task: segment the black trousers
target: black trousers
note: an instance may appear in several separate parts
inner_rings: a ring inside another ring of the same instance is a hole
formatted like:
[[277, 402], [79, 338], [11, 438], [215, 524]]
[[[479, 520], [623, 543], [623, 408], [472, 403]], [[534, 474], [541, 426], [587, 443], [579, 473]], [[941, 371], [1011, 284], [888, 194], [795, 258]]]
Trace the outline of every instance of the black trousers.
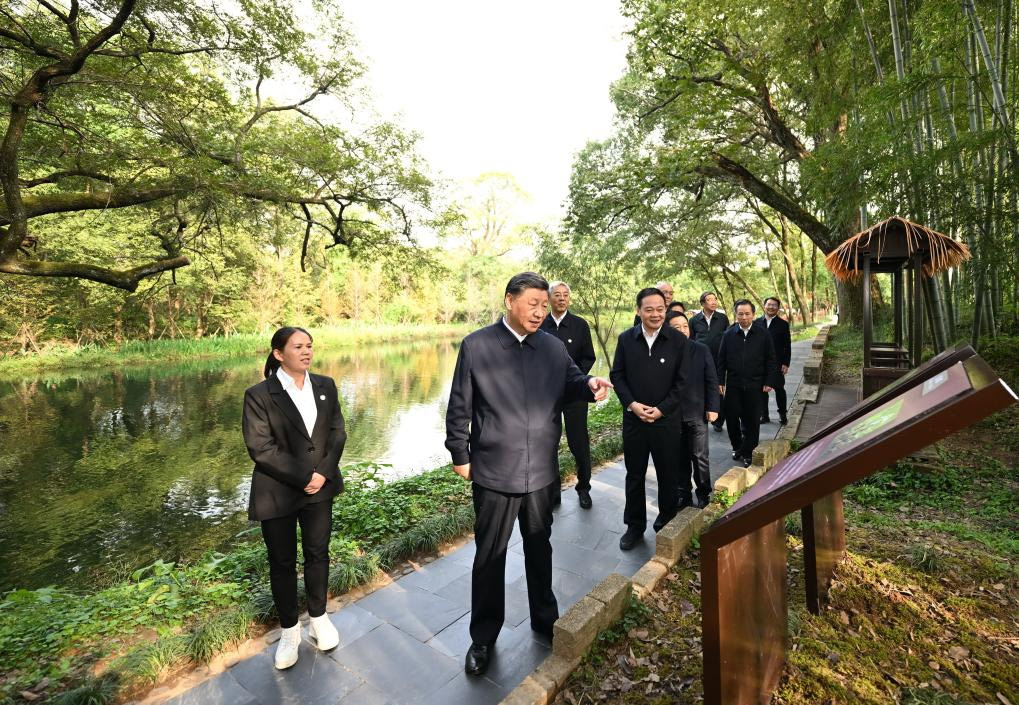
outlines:
[[716, 419], [713, 423], [714, 427], [721, 431], [726, 421], [726, 412], [725, 395], [720, 395], [720, 407], [718, 415]]
[[590, 482], [592, 471], [591, 463], [590, 440], [588, 428], [588, 410], [589, 404], [585, 401], [577, 401], [563, 407], [563, 417], [568, 447], [575, 460], [577, 483], [575, 489], [579, 491], [590, 491]]
[[711, 487], [708, 440], [707, 435], [707, 422], [703, 419], [699, 421], [683, 419], [681, 427], [680, 448], [681, 459], [680, 464], [679, 491], [681, 501], [684, 496], [684, 482], [685, 484], [685, 497], [690, 498], [690, 479], [692, 475], [697, 495], [700, 500], [706, 500], [711, 492]]
[[299, 522], [301, 529], [305, 585], [309, 616], [316, 617], [325, 613], [327, 596], [329, 561], [328, 551], [332, 524], [332, 500], [327, 500], [306, 505], [295, 513], [287, 516], [262, 521], [262, 534], [268, 551], [271, 589], [282, 627], [287, 628], [297, 625], [299, 617], [297, 587], [297, 548], [296, 529]]
[[[787, 413], [787, 397], [784, 385], [784, 380], [785, 376], [779, 371], [776, 376], [778, 383], [774, 388], [777, 406], [780, 419], [786, 417]], [[761, 396], [761, 417], [768, 417], [768, 393], [762, 391]]]
[[756, 385], [752, 387], [738, 387], [726, 386], [725, 404], [728, 426], [728, 434], [733, 451], [746, 458], [750, 458], [759, 441], [762, 391], [761, 387]]
[[488, 644], [495, 642], [505, 618], [505, 564], [507, 548], [514, 524], [518, 519], [522, 538], [531, 627], [539, 631], [550, 631], [559, 614], [557, 602], [552, 590], [552, 548], [550, 544], [553, 498], [560, 485], [558, 480], [543, 488], [524, 494], [503, 493], [472, 483], [473, 502], [476, 515], [475, 526], [476, 553], [472, 573], [472, 607], [470, 631], [473, 643]]
[[641, 421], [632, 413], [624, 412], [622, 431], [623, 437], [624, 463], [626, 468], [624, 522], [628, 528], [643, 530], [647, 526], [645, 482], [649, 456], [653, 459], [658, 483], [658, 496], [659, 514], [655, 524], [664, 524], [675, 515], [680, 499], [679, 495], [685, 492], [684, 499], [690, 500], [690, 477], [686, 475], [684, 488], [680, 487], [680, 448], [676, 440], [680, 432], [678, 419], [662, 419], [652, 424]]

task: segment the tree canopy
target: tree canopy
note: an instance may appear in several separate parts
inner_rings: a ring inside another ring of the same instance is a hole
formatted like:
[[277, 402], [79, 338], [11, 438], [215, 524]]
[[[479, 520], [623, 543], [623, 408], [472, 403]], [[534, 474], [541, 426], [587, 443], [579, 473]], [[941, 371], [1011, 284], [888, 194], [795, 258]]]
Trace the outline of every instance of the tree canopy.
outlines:
[[0, 8], [0, 95], [10, 111], [0, 151], [0, 273], [86, 279], [132, 291], [146, 278], [209, 255], [230, 227], [266, 234], [269, 245], [281, 232], [299, 238], [302, 269], [311, 248], [340, 246], [357, 255], [391, 256], [413, 245], [411, 227], [416, 218], [427, 217], [432, 187], [415, 152], [415, 136], [388, 122], [364, 122], [362, 71], [338, 6], [326, 0], [311, 3], [238, 1], [229, 5], [175, 0], [15, 1]]

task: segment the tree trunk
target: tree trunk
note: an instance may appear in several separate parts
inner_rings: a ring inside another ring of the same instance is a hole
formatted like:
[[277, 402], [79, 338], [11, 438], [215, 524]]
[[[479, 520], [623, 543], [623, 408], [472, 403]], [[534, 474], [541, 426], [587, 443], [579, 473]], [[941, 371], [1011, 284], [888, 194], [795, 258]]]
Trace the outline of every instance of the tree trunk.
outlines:
[[862, 331], [863, 321], [863, 277], [847, 282], [835, 281], [835, 285], [838, 302], [838, 324]]

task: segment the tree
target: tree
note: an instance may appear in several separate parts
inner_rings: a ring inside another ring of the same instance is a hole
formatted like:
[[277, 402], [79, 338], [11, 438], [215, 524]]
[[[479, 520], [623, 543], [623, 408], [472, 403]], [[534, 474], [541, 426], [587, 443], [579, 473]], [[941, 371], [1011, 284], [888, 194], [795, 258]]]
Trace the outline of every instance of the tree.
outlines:
[[[0, 273], [89, 279], [133, 292], [144, 278], [182, 267], [211, 246], [224, 226], [236, 224], [256, 230], [278, 215], [301, 229], [302, 267], [312, 244], [344, 247], [359, 255], [383, 255], [412, 245], [411, 226], [417, 210], [428, 208], [430, 185], [414, 152], [414, 138], [389, 123], [374, 124], [354, 133], [324, 116], [356, 108], [360, 70], [338, 9], [328, 0], [315, 4], [316, 17], [299, 16], [291, 2], [267, 4], [242, 0], [229, 11], [213, 3], [170, 0], [99, 2], [19, 0], [0, 8], [0, 95], [10, 111], [0, 150]], [[56, 257], [55, 223], [85, 215], [100, 221], [115, 210], [129, 214], [131, 233], [109, 231], [105, 238], [116, 245], [113, 254], [99, 258], [79, 247], [68, 257]], [[329, 28], [312, 36], [301, 25]], [[269, 94], [274, 80], [278, 94], [293, 94], [281, 100]]]

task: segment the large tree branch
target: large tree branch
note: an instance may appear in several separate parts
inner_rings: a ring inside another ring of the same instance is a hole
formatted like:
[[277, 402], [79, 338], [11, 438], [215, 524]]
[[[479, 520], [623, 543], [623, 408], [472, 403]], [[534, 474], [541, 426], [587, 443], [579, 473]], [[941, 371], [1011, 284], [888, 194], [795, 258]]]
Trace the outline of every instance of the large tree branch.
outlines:
[[191, 262], [186, 256], [178, 256], [158, 260], [126, 270], [116, 270], [83, 263], [52, 262], [35, 260], [21, 260], [11, 259], [0, 262], [0, 273], [42, 277], [80, 278], [105, 284], [132, 292], [136, 290], [140, 280], [158, 273], [186, 266]]
[[742, 165], [717, 152], [711, 155], [711, 161], [695, 168], [696, 173], [735, 184], [790, 219], [814, 242], [826, 253], [831, 251], [838, 244], [831, 241], [832, 234], [829, 228], [795, 201], [763, 181]]

